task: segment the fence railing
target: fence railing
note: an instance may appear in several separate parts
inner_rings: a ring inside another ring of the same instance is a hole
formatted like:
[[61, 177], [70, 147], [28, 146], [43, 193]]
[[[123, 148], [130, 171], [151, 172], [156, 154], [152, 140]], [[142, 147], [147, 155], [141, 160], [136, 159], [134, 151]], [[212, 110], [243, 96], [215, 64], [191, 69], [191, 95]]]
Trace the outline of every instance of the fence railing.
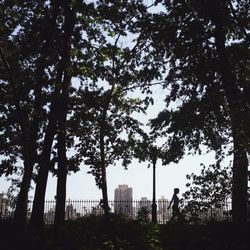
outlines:
[[[189, 223], [205, 223], [209, 221], [231, 221], [231, 202], [226, 202], [228, 203], [218, 206], [214, 206], [205, 208], [197, 207], [195, 211], [193, 210], [187, 209], [187, 205], [183, 204], [181, 207], [181, 212]], [[148, 200], [132, 200], [126, 201], [122, 200], [118, 201], [109, 201], [109, 205], [111, 213], [120, 214], [129, 219], [138, 219], [138, 218], [151, 221], [151, 215], [152, 211], [151, 209], [152, 201]], [[74, 220], [86, 216], [103, 215], [104, 213], [101, 205], [100, 200], [69, 200], [66, 201], [65, 208], [65, 220]], [[157, 206], [157, 222], [160, 224], [164, 224], [168, 222], [172, 215], [172, 209], [168, 209], [169, 204], [169, 200], [159, 200], [156, 202]], [[45, 202], [44, 217], [45, 224], [53, 224], [54, 222], [56, 200], [46, 200]], [[0, 199], [0, 217], [5, 218], [12, 217], [14, 212], [15, 211], [8, 206], [7, 198], [6, 200]], [[33, 201], [29, 201], [28, 206], [28, 218], [30, 217], [32, 209]]]

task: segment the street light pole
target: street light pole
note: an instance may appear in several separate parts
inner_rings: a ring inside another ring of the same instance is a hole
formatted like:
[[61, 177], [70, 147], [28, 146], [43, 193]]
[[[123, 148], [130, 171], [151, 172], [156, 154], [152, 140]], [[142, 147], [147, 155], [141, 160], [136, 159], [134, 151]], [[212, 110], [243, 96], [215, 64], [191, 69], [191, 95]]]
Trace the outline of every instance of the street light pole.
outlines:
[[152, 209], [152, 221], [153, 223], [157, 223], [157, 212], [156, 195], [156, 180], [155, 182], [156, 178], [155, 175], [156, 165], [157, 157], [157, 153], [156, 149], [154, 149], [155, 153], [154, 151], [152, 156], [153, 170], [153, 192]]

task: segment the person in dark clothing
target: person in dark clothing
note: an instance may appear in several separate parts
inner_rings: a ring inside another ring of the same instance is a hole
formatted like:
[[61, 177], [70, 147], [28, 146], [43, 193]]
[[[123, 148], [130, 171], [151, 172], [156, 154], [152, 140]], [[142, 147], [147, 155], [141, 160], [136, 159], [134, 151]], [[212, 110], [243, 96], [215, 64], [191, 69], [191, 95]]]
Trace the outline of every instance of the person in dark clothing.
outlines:
[[172, 197], [172, 198], [168, 207], [169, 210], [172, 204], [172, 216], [170, 220], [171, 221], [173, 221], [176, 217], [178, 221], [180, 219], [180, 215], [179, 204], [180, 200], [178, 196], [180, 190], [178, 189], [180, 188], [176, 188], [174, 189], [174, 193]]

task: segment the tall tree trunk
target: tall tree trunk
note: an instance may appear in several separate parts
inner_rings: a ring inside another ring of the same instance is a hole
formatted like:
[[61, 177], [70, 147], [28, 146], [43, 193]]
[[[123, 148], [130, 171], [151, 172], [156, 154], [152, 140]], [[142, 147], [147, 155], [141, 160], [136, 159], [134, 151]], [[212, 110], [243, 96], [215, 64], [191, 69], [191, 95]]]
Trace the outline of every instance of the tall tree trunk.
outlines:
[[70, 86], [71, 86], [70, 61], [71, 39], [74, 27], [75, 21], [75, 17], [74, 12], [69, 5], [69, 1], [63, 1], [62, 5], [64, 12], [65, 19], [64, 26], [64, 45], [63, 49], [64, 61], [64, 78], [62, 82], [62, 91], [60, 99], [60, 108], [58, 112], [58, 164], [57, 187], [55, 219], [55, 225], [58, 230], [64, 222], [65, 214], [66, 188], [67, 175], [68, 171], [67, 169], [66, 142], [66, 123], [68, 107]]
[[41, 107], [40, 99], [41, 89], [39, 86], [35, 91], [36, 95], [35, 113], [32, 124], [29, 130], [29, 133], [30, 139], [26, 138], [27, 142], [30, 145], [26, 145], [28, 152], [24, 158], [24, 172], [21, 185], [20, 191], [18, 197], [14, 216], [16, 224], [22, 228], [24, 228], [26, 224], [27, 215], [28, 195], [30, 188], [33, 172], [34, 165], [36, 161], [37, 153], [37, 139], [39, 128], [40, 120], [39, 116]]
[[[56, 202], [55, 217], [54, 221], [57, 232], [64, 223], [65, 215], [66, 190], [66, 186], [68, 170], [67, 168], [66, 143], [66, 119], [67, 115], [68, 93], [68, 87], [67, 90], [64, 90], [62, 95], [61, 100], [60, 110], [58, 114], [58, 133], [57, 137], [58, 145], [57, 143], [58, 159], [58, 166], [57, 179], [57, 183]], [[69, 86], [69, 83], [64, 81], [65, 85]], [[67, 76], [67, 81], [71, 81], [70, 80]]]
[[105, 153], [104, 136], [105, 132], [104, 134], [105, 127], [104, 129], [104, 118], [100, 126], [100, 143], [101, 169], [101, 181], [102, 199], [102, 206], [104, 210], [104, 214], [107, 216], [109, 216], [110, 208], [109, 209], [108, 198], [107, 185], [106, 168]]
[[65, 124], [66, 120], [66, 113], [64, 108], [59, 118], [58, 123], [58, 143], [57, 148], [58, 146], [58, 164], [57, 183], [56, 204], [55, 216], [55, 220], [54, 220], [56, 228], [60, 228], [60, 226], [64, 223], [65, 213], [66, 190], [67, 172], [68, 174], [67, 167], [66, 146], [66, 128]]
[[45, 196], [48, 177], [49, 172], [51, 164], [51, 152], [57, 127], [57, 119], [59, 107], [58, 104], [60, 91], [61, 89], [62, 81], [61, 81], [65, 66], [65, 55], [62, 55], [62, 58], [59, 64], [57, 76], [55, 82], [56, 82], [56, 86], [54, 91], [49, 115], [49, 119], [44, 140], [42, 152], [40, 158], [38, 174], [36, 185], [35, 194], [32, 211], [30, 225], [35, 228], [39, 229], [43, 223], [44, 209]]
[[49, 123], [47, 127], [44, 143], [40, 160], [39, 165], [39, 169], [37, 179], [34, 199], [33, 204], [32, 212], [31, 216], [30, 225], [35, 228], [39, 229], [43, 222], [44, 207], [46, 188], [48, 176], [49, 171], [51, 163], [50, 159], [51, 155], [51, 151], [56, 131], [56, 116], [55, 118], [56, 111], [52, 108], [51, 107]]
[[231, 124], [233, 133], [234, 149], [233, 176], [232, 205], [232, 210], [233, 222], [238, 224], [246, 222], [247, 200], [247, 171], [248, 163], [246, 153], [247, 138], [244, 123], [244, 109], [245, 111], [242, 95], [237, 85], [236, 80], [230, 65], [225, 45], [226, 41], [225, 30], [223, 18], [226, 12], [226, 8], [225, 1], [221, 1], [213, 0], [211, 6], [209, 6], [214, 8], [211, 12], [211, 18], [215, 26], [215, 40], [218, 57], [218, 63], [222, 79], [222, 84], [228, 104], [231, 120]]
[[104, 210], [104, 214], [108, 217], [109, 217], [110, 211], [108, 200], [107, 181], [106, 170], [107, 164], [106, 166], [105, 146], [105, 135], [106, 125], [107, 113], [110, 103], [112, 99], [113, 92], [115, 88], [115, 81], [112, 81], [112, 86], [108, 93], [107, 92], [107, 97], [104, 104], [101, 120], [99, 125], [100, 127], [100, 139], [99, 137], [100, 143], [100, 156], [101, 164], [100, 162], [101, 174], [101, 180], [102, 200], [102, 206]]

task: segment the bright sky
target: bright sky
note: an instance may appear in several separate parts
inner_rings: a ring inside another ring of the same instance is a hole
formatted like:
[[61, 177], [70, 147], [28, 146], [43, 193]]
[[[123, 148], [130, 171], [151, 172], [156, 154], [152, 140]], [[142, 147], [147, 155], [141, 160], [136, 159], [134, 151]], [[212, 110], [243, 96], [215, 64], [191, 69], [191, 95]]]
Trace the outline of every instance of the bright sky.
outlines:
[[[169, 199], [171, 198], [174, 187], [180, 187], [180, 194], [185, 191], [186, 175], [194, 172], [198, 173], [200, 170], [200, 163], [211, 163], [212, 155], [207, 154], [202, 156], [187, 156], [177, 164], [172, 164], [168, 166], [162, 166], [160, 161], [157, 162], [156, 167], [156, 197], [157, 199], [163, 196]], [[147, 197], [148, 199], [152, 199], [152, 167], [147, 167], [148, 163], [138, 163], [136, 160], [126, 171], [120, 165], [108, 167], [107, 171], [109, 199], [114, 199], [114, 189], [120, 184], [125, 184], [133, 188], [133, 199], [139, 199], [142, 197]], [[96, 199], [101, 198], [101, 191], [96, 188], [93, 177], [85, 172], [87, 171], [83, 169], [82, 171], [69, 177], [68, 180], [67, 197], [71, 199]], [[53, 191], [50, 189], [47, 196], [52, 198], [55, 193], [55, 187]], [[51, 179], [50, 184], [54, 183]]]

